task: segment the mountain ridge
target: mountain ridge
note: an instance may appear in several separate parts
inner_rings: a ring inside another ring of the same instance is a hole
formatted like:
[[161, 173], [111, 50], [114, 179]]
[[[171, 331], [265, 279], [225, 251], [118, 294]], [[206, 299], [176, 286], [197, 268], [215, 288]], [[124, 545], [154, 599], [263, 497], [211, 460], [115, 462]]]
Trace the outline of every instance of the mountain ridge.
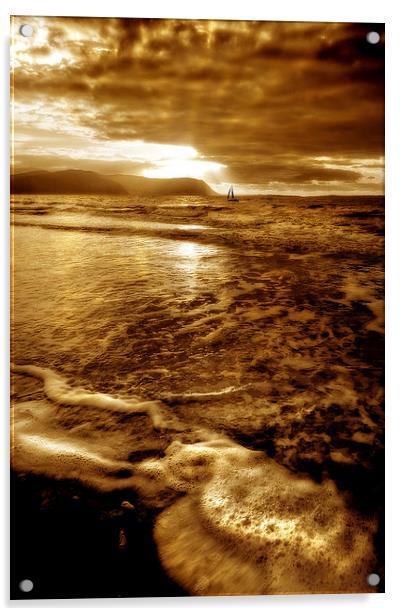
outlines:
[[158, 179], [148, 178], [140, 176], [120, 174], [105, 175], [92, 171], [86, 171], [75, 169], [69, 169], [61, 171], [33, 170], [14, 174], [11, 177], [11, 194], [100, 194], [160, 196], [165, 195], [186, 195], [211, 196], [216, 194], [205, 181], [192, 178], [178, 178]]
[[162, 195], [217, 195], [205, 181], [197, 179], [185, 177], [179, 178], [148, 178], [143, 176], [139, 176], [124, 174], [115, 174], [107, 176], [120, 184], [131, 194], [150, 195]]

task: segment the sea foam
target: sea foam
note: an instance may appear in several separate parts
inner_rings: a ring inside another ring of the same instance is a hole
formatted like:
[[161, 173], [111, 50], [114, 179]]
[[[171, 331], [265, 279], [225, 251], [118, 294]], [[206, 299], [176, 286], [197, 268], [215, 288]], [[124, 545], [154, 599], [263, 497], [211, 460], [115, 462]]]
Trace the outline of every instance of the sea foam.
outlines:
[[132, 398], [124, 400], [109, 395], [104, 393], [93, 393], [81, 388], [73, 387], [69, 385], [65, 378], [48, 368], [44, 368], [32, 365], [20, 365], [12, 364], [11, 368], [13, 372], [28, 375], [42, 379], [44, 384], [44, 391], [47, 397], [56, 403], [64, 405], [85, 406], [108, 410], [121, 411], [127, 413], [143, 413], [148, 414], [152, 421], [155, 428], [158, 429], [163, 426], [163, 411], [162, 404], [158, 401], [144, 401], [139, 398]]
[[[161, 512], [156, 518], [154, 536], [162, 563], [171, 577], [192, 594], [217, 595], [330, 592], [370, 592], [365, 580], [375, 565], [373, 538], [376, 528], [376, 520], [349, 509], [343, 497], [329, 479], [319, 484], [301, 475], [292, 473], [260, 452], [247, 449], [223, 435], [199, 426], [181, 424], [182, 435], [165, 448], [163, 458], [151, 457], [139, 463], [129, 462], [127, 435], [109, 425], [106, 431], [98, 434], [89, 420], [88, 434], [81, 434], [77, 425], [70, 430], [54, 416], [54, 404], [90, 407], [111, 413], [134, 415], [147, 411], [149, 404], [135, 400], [124, 400], [70, 386], [64, 377], [47, 368], [13, 365], [13, 371], [42, 379], [48, 400], [25, 400], [15, 405], [13, 466], [18, 471], [42, 473], [61, 479], [73, 478], [102, 491], [123, 489], [135, 492], [146, 506]], [[163, 422], [178, 436], [174, 418], [168, 418], [162, 406]]]
[[372, 538], [376, 525], [374, 518], [365, 518], [349, 509], [331, 481], [319, 485], [311, 480], [293, 474], [258, 452], [253, 452], [226, 439], [215, 439], [201, 443], [191, 444], [172, 443], [163, 459], [140, 463], [132, 480], [141, 494], [157, 507], [163, 505], [161, 498], [167, 488], [185, 496], [180, 498], [158, 517], [154, 534], [163, 564], [171, 576], [191, 593], [211, 595], [334, 592], [368, 592], [366, 578], [374, 563]]

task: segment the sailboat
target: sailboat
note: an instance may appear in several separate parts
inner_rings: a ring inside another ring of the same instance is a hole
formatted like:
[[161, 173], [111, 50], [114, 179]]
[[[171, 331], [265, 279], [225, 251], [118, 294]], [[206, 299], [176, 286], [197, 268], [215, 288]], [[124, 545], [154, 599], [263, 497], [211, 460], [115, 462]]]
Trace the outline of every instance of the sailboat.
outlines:
[[234, 193], [233, 186], [231, 185], [228, 192], [227, 199], [228, 201], [233, 202], [239, 202], [239, 199], [234, 196]]

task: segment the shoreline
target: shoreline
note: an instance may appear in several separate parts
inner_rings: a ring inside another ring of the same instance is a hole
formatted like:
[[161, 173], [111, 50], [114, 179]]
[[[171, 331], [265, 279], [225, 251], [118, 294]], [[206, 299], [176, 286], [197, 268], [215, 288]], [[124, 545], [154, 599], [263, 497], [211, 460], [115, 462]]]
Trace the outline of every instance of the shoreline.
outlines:
[[[133, 491], [124, 490], [107, 493], [101, 493], [86, 487], [77, 481], [65, 479], [59, 480], [40, 475], [17, 473], [12, 471], [10, 480], [11, 490], [11, 548], [10, 599], [108, 598], [113, 597], [161, 597], [188, 596], [187, 592], [172, 580], [162, 567], [152, 535], [154, 520], [159, 511], [144, 508]], [[30, 593], [19, 590], [18, 582], [29, 578], [35, 585]]]
[[[275, 562], [275, 547], [281, 532], [269, 531], [269, 570], [247, 558], [241, 533], [222, 520], [226, 511], [216, 512], [208, 493], [227, 487], [223, 500], [232, 492], [232, 512], [245, 508], [256, 530], [245, 535], [250, 544], [258, 539], [258, 526], [271, 517], [287, 525], [287, 516], [312, 563], [320, 562], [316, 542], [324, 544], [330, 567], [324, 580], [308, 586], [311, 593], [330, 588], [344, 562], [360, 585], [337, 586], [345, 592], [383, 592], [383, 429], [382, 216], [376, 206], [321, 211], [316, 204], [297, 210], [288, 204], [277, 216], [274, 203], [267, 221], [261, 204], [243, 207], [235, 221], [223, 216], [215, 229], [207, 207], [202, 213], [208, 231], [191, 238], [183, 237], [181, 225], [190, 221], [175, 210], [170, 220], [180, 232], [174, 242], [144, 239], [138, 228], [130, 239], [110, 232], [116, 226], [113, 203], [102, 204], [111, 221], [101, 243], [87, 228], [60, 235], [39, 227], [45, 219], [31, 215], [32, 229], [15, 230], [18, 251], [16, 328], [13, 349], [17, 363], [33, 364], [27, 375], [19, 375], [18, 410], [13, 428], [20, 439], [16, 449], [23, 463], [15, 464], [12, 479], [13, 598], [114, 597], [178, 596], [237, 590], [239, 582], [230, 580], [231, 552], [221, 544], [221, 532], [235, 542], [237, 556], [254, 579], [253, 566], [262, 583], [242, 588], [272, 595], [286, 589], [287, 570]], [[170, 430], [157, 430], [148, 417], [136, 413], [138, 399], [163, 401]], [[319, 498], [320, 522], [316, 525], [308, 503], [298, 509], [293, 497], [303, 480]], [[169, 480], [180, 494], [201, 488], [204, 508], [197, 493], [164, 515]], [[230, 451], [214, 455], [213, 444], [199, 442], [198, 426], [219, 434]], [[198, 586], [196, 580], [227, 571], [228, 584]], [[48, 395], [32, 376], [53, 375], [52, 394]], [[284, 552], [297, 564], [296, 542], [283, 537]], [[382, 579], [380, 587], [365, 589], [366, 574], [377, 571]], [[284, 584], [266, 585], [266, 572], [283, 571]], [[35, 590], [26, 594], [17, 589], [20, 579], [33, 579]], [[231, 459], [243, 473], [237, 497]], [[247, 501], [248, 473], [256, 473], [253, 492]], [[54, 217], [73, 205], [68, 200], [49, 214]], [[212, 241], [220, 246], [209, 250], [199, 248], [200, 241]], [[72, 209], [66, 218], [80, 225], [80, 213]], [[328, 493], [330, 479], [340, 494], [337, 500]], [[182, 455], [173, 446], [166, 452], [173, 440], [182, 441]], [[338, 547], [330, 542], [330, 533], [337, 528]], [[171, 573], [188, 591], [173, 582], [160, 563]], [[92, 232], [98, 220], [85, 214]], [[331, 515], [331, 526], [325, 531], [322, 520]], [[182, 531], [189, 544], [175, 543]], [[180, 576], [188, 564], [189, 580]], [[185, 529], [175, 517], [181, 511]], [[259, 466], [251, 456], [260, 451]], [[156, 210], [150, 218], [168, 215]], [[209, 463], [214, 480], [209, 487]], [[161, 536], [152, 530], [156, 520]]]

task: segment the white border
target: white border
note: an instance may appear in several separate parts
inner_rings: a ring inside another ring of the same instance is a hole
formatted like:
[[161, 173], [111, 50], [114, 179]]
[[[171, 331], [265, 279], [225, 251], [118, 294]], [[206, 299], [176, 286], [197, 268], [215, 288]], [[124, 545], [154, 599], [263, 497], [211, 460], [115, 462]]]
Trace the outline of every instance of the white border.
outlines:
[[196, 3], [185, 0], [147, 0], [143, 3], [115, 0], [109, 3], [96, 1], [68, 0], [3, 0], [0, 7], [1, 49], [1, 99], [0, 120], [3, 158], [0, 168], [0, 184], [2, 192], [1, 259], [3, 287], [1, 297], [1, 332], [2, 348], [0, 368], [0, 389], [3, 393], [3, 418], [6, 426], [8, 403], [8, 245], [8, 186], [9, 182], [8, 151], [8, 63], [9, 15], [73, 15], [104, 16], [251, 19], [303, 21], [386, 22], [386, 337], [386, 396], [387, 408], [386, 431], [387, 486], [386, 565], [386, 593], [382, 595], [327, 595], [272, 597], [148, 599], [130, 599], [8, 602], [8, 440], [7, 429], [2, 431], [4, 450], [1, 499], [1, 522], [5, 548], [0, 559], [1, 606], [15, 610], [30, 609], [37, 611], [49, 607], [56, 613], [62, 608], [80, 613], [84, 610], [131, 608], [137, 613], [151, 614], [162, 611], [164, 615], [183, 611], [238, 614], [247, 609], [259, 614], [294, 614], [298, 616], [325, 613], [336, 613], [369, 616], [373, 614], [401, 614], [401, 602], [398, 590], [401, 580], [399, 514], [400, 457], [401, 413], [398, 402], [400, 395], [398, 387], [401, 310], [400, 276], [401, 196], [400, 150], [401, 136], [401, 95], [399, 63], [401, 34], [400, 4], [395, 0], [336, 0], [330, 3], [319, 0], [284, 0], [269, 2], [261, 0], [231, 1], [206, 0]]
[[395, 12], [391, 1], [383, 0], [379, 2], [370, 0], [349, 2], [349, 0], [337, 0], [329, 6], [316, 0], [304, 0], [300, 3], [295, 0], [283, 0], [279, 3], [264, 3], [259, 0], [248, 0], [244, 2], [230, 2], [214, 0], [204, 0], [198, 3], [190, 3], [185, 0], [147, 0], [143, 3], [134, 3], [127, 0], [113, 0], [111, 4], [92, 1], [83, 3], [79, 0], [59, 0], [55, 2], [48, 0], [10, 0], [3, 3], [13, 14], [28, 15], [62, 15], [142, 17], [175, 17], [199, 19], [255, 19], [293, 21], [382, 22]]

